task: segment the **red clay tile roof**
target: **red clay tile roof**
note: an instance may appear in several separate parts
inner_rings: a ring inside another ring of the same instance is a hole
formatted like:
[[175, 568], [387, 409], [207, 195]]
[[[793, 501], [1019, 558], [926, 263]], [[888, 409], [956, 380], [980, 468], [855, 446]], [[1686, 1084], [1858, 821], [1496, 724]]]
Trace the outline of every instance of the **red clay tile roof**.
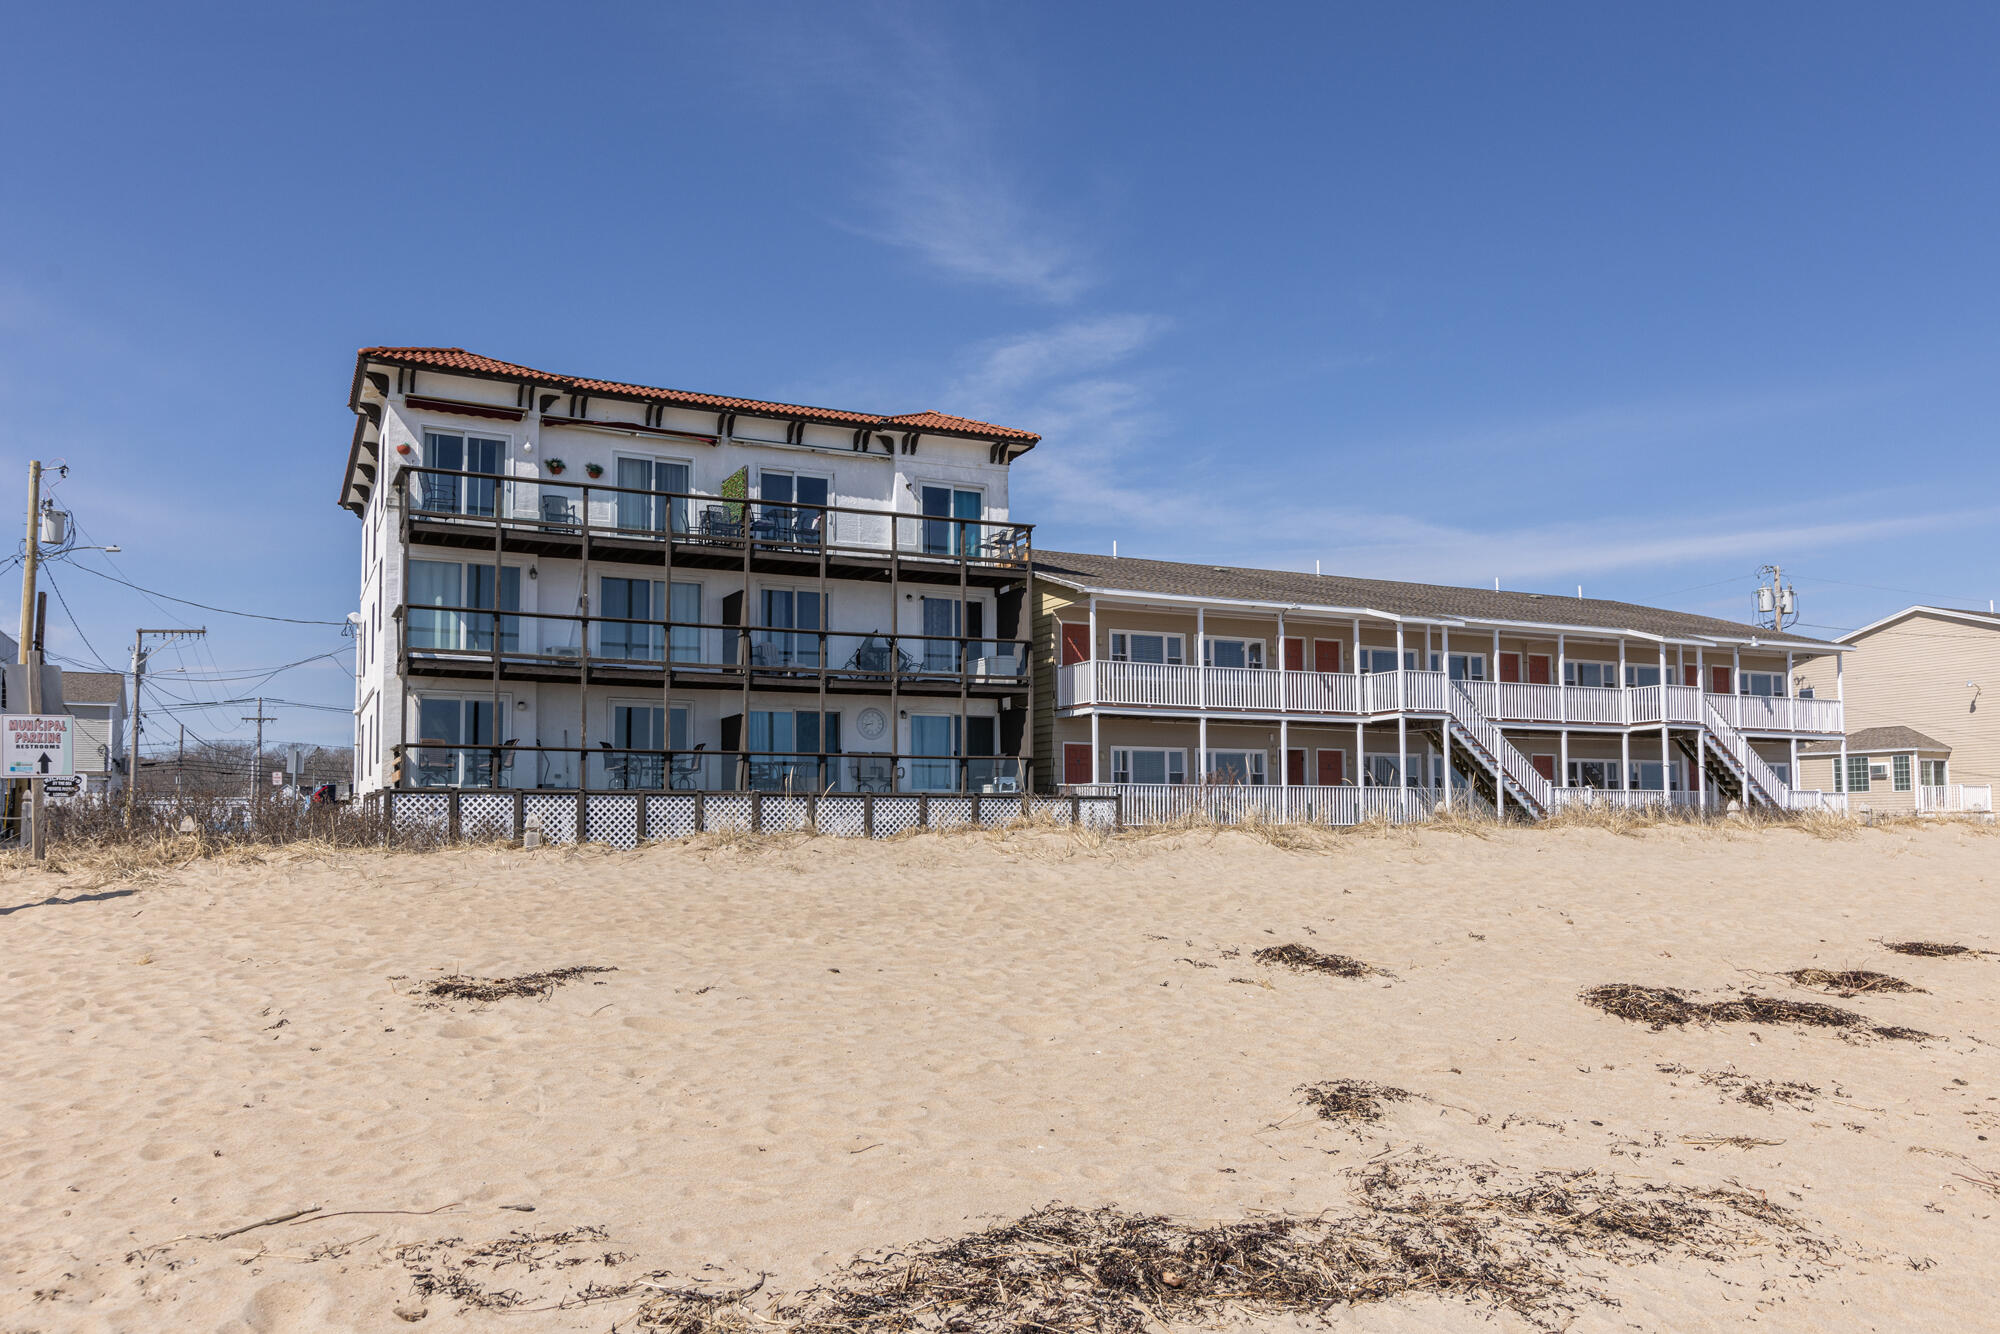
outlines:
[[1035, 433], [930, 411], [892, 416], [706, 394], [576, 377], [543, 371], [478, 355], [459, 348], [411, 347], [370, 347], [359, 350], [361, 359], [471, 374], [530, 380], [541, 385], [589, 393], [609, 394], [677, 405], [863, 426], [945, 431], [995, 440], [1034, 444], [1041, 438]]

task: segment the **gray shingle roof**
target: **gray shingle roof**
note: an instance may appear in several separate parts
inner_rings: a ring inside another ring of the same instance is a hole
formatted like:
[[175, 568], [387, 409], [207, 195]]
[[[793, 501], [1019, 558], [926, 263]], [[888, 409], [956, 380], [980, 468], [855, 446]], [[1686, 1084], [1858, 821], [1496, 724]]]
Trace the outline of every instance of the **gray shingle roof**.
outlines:
[[66, 671], [62, 675], [64, 704], [82, 704], [89, 705], [122, 703], [124, 699], [124, 676], [119, 673]]
[[[1931, 751], [1949, 754], [1949, 746], [1911, 728], [1903, 726], [1881, 726], [1859, 730], [1848, 735], [1847, 744], [1849, 752], [1861, 754], [1898, 751]], [[1812, 742], [1800, 748], [1802, 754], [1822, 754], [1839, 752], [1840, 742]]]
[[1083, 588], [1301, 606], [1375, 611], [1394, 615], [1532, 624], [1591, 630], [1731, 641], [1756, 639], [1765, 644], [1832, 650], [1834, 645], [1797, 635], [1775, 636], [1771, 631], [1721, 619], [1622, 602], [1542, 594], [1075, 553], [1036, 551], [1036, 576]]

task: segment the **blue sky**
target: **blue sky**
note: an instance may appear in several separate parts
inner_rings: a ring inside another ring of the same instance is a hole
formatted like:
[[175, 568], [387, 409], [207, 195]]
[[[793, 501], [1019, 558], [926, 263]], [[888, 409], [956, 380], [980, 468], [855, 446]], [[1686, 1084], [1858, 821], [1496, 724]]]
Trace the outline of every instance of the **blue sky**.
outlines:
[[[206, 642], [155, 659], [161, 690], [194, 702], [254, 693], [266, 668], [332, 653], [263, 681], [285, 738], [344, 741], [351, 693], [341, 632], [157, 604], [88, 570], [225, 608], [336, 622], [354, 605], [359, 526], [333, 503], [352, 424], [343, 403], [357, 346], [450, 343], [557, 371], [891, 412], [933, 407], [1034, 429], [1047, 440], [1016, 469], [1013, 504], [1043, 545], [1395, 577], [1571, 591], [1743, 617], [1759, 564], [1782, 561], [1799, 586], [1808, 627], [1852, 627], [1916, 599], [1980, 606], [1999, 594], [1996, 401], [2000, 11], [1977, 5], [1552, 5], [350, 6], [37, 6], [14, 11], [0, 112], [12, 132], [0, 203], [0, 475], [20, 479], [31, 455], [70, 464], [57, 497], [116, 558], [85, 553], [56, 568], [50, 649], [74, 662], [126, 662], [133, 625], [207, 624]], [[225, 703], [175, 714], [201, 737], [242, 736], [247, 708]]]

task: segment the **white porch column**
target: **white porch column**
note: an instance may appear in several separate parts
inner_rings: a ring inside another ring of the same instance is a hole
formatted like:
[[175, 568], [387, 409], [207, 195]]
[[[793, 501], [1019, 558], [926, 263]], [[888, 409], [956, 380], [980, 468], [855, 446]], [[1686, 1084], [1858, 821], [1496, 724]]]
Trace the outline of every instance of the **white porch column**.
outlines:
[[1098, 703], [1098, 690], [1096, 675], [1099, 669], [1097, 660], [1098, 634], [1098, 612], [1097, 597], [1093, 595], [1088, 598], [1088, 632], [1089, 638], [1088, 671], [1092, 673], [1093, 683], [1091, 695], [1092, 711], [1090, 718], [1092, 756], [1091, 761], [1091, 782], [1095, 785], [1103, 782]]
[[1350, 669], [1358, 677], [1361, 673], [1361, 620], [1357, 617], [1352, 619], [1351, 627], [1353, 639], [1352, 650], [1352, 661]]
[[1734, 694], [1740, 693], [1742, 689], [1742, 679], [1740, 657], [1740, 646], [1734, 646], [1732, 650], [1732, 678], [1729, 693]]
[[1706, 726], [1705, 721], [1697, 728], [1694, 739], [1695, 745], [1694, 774], [1699, 805], [1702, 809], [1706, 809]]
[[1491, 653], [1493, 680], [1498, 684], [1502, 679], [1500, 668], [1500, 631], [1496, 625], [1492, 633], [1492, 648]]
[[1632, 790], [1631, 758], [1631, 735], [1629, 730], [1622, 730], [1621, 735], [1621, 765], [1620, 786], [1621, 790]]
[[[1706, 678], [1706, 671], [1704, 647], [1698, 644], [1696, 656], [1697, 660], [1697, 688], [1702, 693], [1704, 705], [1706, 695], [1709, 691], [1709, 684]], [[1705, 711], [1703, 716], [1705, 724]]]
[[1406, 630], [1403, 622], [1399, 619], [1396, 624], [1397, 689], [1397, 705], [1398, 709], [1397, 730], [1398, 741], [1397, 768], [1401, 780], [1400, 786], [1406, 790], [1411, 786], [1408, 762], [1407, 733], [1407, 707]]
[[[1289, 670], [1288, 653], [1284, 613], [1281, 609], [1277, 614], [1277, 666], [1279, 670], [1280, 704], [1281, 711], [1288, 710], [1289, 704], [1288, 674]], [[1302, 658], [1304, 648], [1302, 643]]]
[[1193, 660], [1197, 668], [1198, 676], [1198, 706], [1205, 711], [1207, 703], [1207, 663], [1208, 657], [1205, 641], [1205, 608], [1197, 606], [1197, 641]]
[[1353, 784], [1358, 787], [1366, 786], [1364, 723], [1358, 720], [1355, 724], [1356, 759], [1355, 764], [1355, 772], [1352, 779]]
[[1569, 730], [1565, 727], [1559, 732], [1559, 772], [1556, 786], [1570, 786], [1568, 770], [1569, 756]]
[[[1559, 704], [1559, 722], [1567, 723], [1566, 646], [1566, 638], [1563, 632], [1558, 632], [1558, 646], [1557, 665], [1554, 679], [1558, 694]], [[1567, 784], [1566, 762], [1561, 776], [1562, 786]]]
[[[1501, 819], [1505, 818], [1506, 802], [1504, 762], [1497, 753], [1494, 758], [1496, 766], [1495, 779], [1495, 790], [1496, 796], [1495, 805], [1496, 813]], [[1500, 744], [1506, 744], [1504, 734], [1497, 723], [1494, 728], [1496, 737]]]
[[1449, 625], [1440, 627], [1441, 643], [1441, 665], [1447, 678], [1447, 688], [1449, 688], [1450, 650]]
[[1204, 711], [1198, 718], [1198, 774], [1197, 783], [1206, 785], [1209, 770], [1207, 763], [1208, 720]]
[[1788, 730], [1795, 730], [1798, 726], [1798, 711], [1795, 704], [1791, 702], [1794, 696], [1793, 676], [1795, 655], [1793, 650], [1787, 649], [1786, 654], [1786, 668], [1783, 695], [1787, 701], [1786, 717]]
[[1838, 762], [1839, 767], [1834, 786], [1835, 792], [1844, 792], [1846, 787], [1847, 761], [1847, 736], [1844, 711], [1844, 653], [1835, 653], [1836, 671], [1836, 701], [1842, 703], [1840, 743]]
[[1289, 754], [1288, 719], [1281, 715], [1279, 736], [1280, 744], [1280, 789], [1289, 788]]
[[1628, 727], [1632, 722], [1630, 698], [1627, 677], [1627, 651], [1625, 638], [1621, 635], [1618, 639], [1618, 687], [1622, 693], [1620, 697], [1621, 713], [1620, 722]]
[[1662, 784], [1663, 800], [1671, 801], [1670, 760], [1670, 743], [1666, 653], [1664, 639], [1658, 642], [1658, 656], [1660, 683], [1659, 688], [1661, 715], [1660, 749], [1662, 766]]
[[1798, 738], [1794, 736], [1789, 739], [1789, 761], [1787, 785], [1793, 788], [1798, 787]]
[[[1443, 721], [1441, 732], [1442, 741], [1444, 804], [1447, 811], [1452, 810], [1453, 798], [1453, 771], [1451, 759], [1451, 719], [1448, 714]], [[1448, 630], [1446, 636], [1447, 669], [1448, 671]]]

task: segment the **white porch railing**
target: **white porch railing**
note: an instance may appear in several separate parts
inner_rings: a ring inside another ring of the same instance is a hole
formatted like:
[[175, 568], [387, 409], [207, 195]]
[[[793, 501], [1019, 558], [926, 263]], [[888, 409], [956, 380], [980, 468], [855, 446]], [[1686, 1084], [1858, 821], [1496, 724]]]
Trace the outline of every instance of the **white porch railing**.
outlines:
[[1696, 688], [1682, 685], [1605, 688], [1463, 680], [1452, 682], [1441, 672], [1411, 671], [1364, 674], [1201, 667], [1097, 660], [1061, 667], [1058, 674], [1058, 706], [1152, 707], [1165, 709], [1358, 718], [1394, 714], [1401, 708], [1428, 714], [1444, 714], [1446, 686], [1457, 686], [1483, 715], [1501, 724], [1608, 726], [1701, 725], [1710, 706], [1737, 730], [1840, 733], [1845, 715], [1840, 701], [1705, 694]]
[[1916, 810], [1925, 813], [1989, 813], [1993, 811], [1991, 785], [1945, 784], [1941, 785], [1923, 785], [1916, 788]]
[[1702, 734], [1705, 743], [1715, 749], [1742, 782], [1748, 796], [1783, 809], [1791, 809], [1789, 785], [1778, 777], [1768, 764], [1749, 744], [1746, 738], [1722, 717], [1711, 704], [1707, 711], [1706, 727]]
[[1602, 806], [1635, 809], [1666, 806], [1684, 809], [1720, 809], [1723, 803], [1719, 795], [1680, 790], [1665, 791], [1642, 789], [1606, 790], [1583, 787], [1555, 787], [1553, 791], [1553, 808]]
[[1427, 820], [1443, 797], [1440, 791], [1424, 788], [1332, 786], [1232, 786], [1181, 784], [1100, 784], [1076, 786], [1073, 790], [1079, 797], [1122, 797], [1122, 821], [1128, 826], [1204, 822], [1231, 824], [1251, 821], [1353, 825], [1375, 817], [1401, 824]]
[[1846, 794], [1814, 790], [1793, 789], [1789, 796], [1789, 809], [1796, 811], [1821, 810], [1841, 814], [1848, 812], [1848, 798]]
[[1545, 815], [1550, 811], [1552, 783], [1532, 766], [1532, 762], [1502, 736], [1498, 727], [1480, 711], [1467, 693], [1454, 687], [1441, 673], [1423, 673], [1443, 680], [1443, 698], [1449, 709], [1452, 727], [1463, 741], [1469, 740], [1485, 764], [1495, 771], [1495, 777], [1502, 790], [1511, 786], [1517, 800], [1525, 800], [1535, 816]]

